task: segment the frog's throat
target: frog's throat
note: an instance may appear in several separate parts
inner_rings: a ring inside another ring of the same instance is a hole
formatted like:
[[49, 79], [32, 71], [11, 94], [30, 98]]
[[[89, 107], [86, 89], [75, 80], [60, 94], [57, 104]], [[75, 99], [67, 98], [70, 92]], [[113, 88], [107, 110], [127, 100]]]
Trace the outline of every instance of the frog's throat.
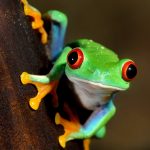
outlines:
[[68, 77], [68, 78], [73, 84], [74, 90], [79, 99], [80, 102], [82, 106], [89, 110], [94, 110], [102, 105], [107, 103], [112, 97], [113, 93], [118, 92], [116, 91], [125, 90], [117, 87], [115, 87], [109, 86], [101, 84], [102, 83], [97, 83], [90, 81], [85, 80], [76, 78], [74, 77]]

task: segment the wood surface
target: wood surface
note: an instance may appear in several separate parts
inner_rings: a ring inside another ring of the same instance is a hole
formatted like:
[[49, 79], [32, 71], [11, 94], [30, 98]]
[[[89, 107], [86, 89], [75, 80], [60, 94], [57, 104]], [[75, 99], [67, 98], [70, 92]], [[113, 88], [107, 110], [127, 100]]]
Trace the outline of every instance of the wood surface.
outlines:
[[[20, 81], [20, 74], [24, 71], [35, 74], [44, 74], [48, 72], [50, 64], [45, 54], [44, 47], [40, 42], [40, 39], [36, 31], [32, 30], [29, 18], [24, 15], [23, 8], [20, 0], [1, 0], [0, 3], [0, 149], [28, 150], [32, 149], [39, 150], [59, 150], [63, 149], [59, 145], [58, 140], [58, 136], [64, 133], [62, 126], [55, 125], [54, 120], [55, 112], [51, 105], [51, 97], [47, 96], [40, 106], [39, 110], [35, 111], [31, 110], [28, 104], [28, 99], [32, 97], [36, 94], [36, 89], [31, 85], [22, 85]], [[74, 141], [67, 144], [67, 150], [82, 150], [82, 141]]]

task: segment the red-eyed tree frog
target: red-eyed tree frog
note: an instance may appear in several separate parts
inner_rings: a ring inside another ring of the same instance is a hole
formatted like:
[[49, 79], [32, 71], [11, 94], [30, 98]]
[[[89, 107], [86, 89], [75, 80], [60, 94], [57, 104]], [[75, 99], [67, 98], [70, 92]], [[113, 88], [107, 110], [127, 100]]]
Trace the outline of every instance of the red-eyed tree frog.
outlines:
[[62, 147], [66, 147], [66, 142], [71, 140], [78, 139], [85, 139], [85, 149], [87, 150], [88, 146], [86, 145], [91, 137], [95, 136], [101, 138], [105, 135], [106, 127], [107, 122], [111, 119], [114, 114], [116, 109], [113, 103], [114, 96], [117, 91], [123, 91], [129, 89], [130, 81], [137, 75], [137, 69], [135, 64], [132, 60], [128, 59], [119, 59], [117, 55], [114, 52], [100, 44], [88, 39], [80, 39], [73, 42], [63, 47], [63, 41], [65, 34], [67, 23], [67, 19], [65, 15], [60, 12], [56, 11], [49, 11], [45, 16], [51, 20], [51, 24], [52, 28], [51, 35], [52, 38], [50, 46], [49, 46], [52, 52], [52, 57], [54, 61], [54, 65], [50, 71], [47, 75], [37, 75], [29, 74], [25, 72], [22, 73], [21, 78], [22, 83], [25, 84], [29, 83], [33, 84], [37, 87], [38, 93], [35, 97], [30, 99], [29, 103], [32, 109], [37, 110], [42, 99], [44, 97], [49, 93], [52, 93], [54, 97], [57, 105], [57, 86], [61, 78], [64, 73], [73, 85], [75, 93], [76, 92], [83, 107], [89, 110], [92, 110], [93, 112], [84, 124], [81, 124], [77, 118], [72, 116], [71, 120], [69, 121], [61, 117], [59, 113], [57, 113], [55, 118], [56, 124], [60, 124], [64, 126], [65, 133], [59, 137], [59, 142]]

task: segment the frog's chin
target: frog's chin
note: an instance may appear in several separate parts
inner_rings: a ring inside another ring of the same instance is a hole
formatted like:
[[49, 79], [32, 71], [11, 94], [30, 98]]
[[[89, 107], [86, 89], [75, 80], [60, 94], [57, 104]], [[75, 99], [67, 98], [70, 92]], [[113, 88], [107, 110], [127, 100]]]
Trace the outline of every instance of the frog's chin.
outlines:
[[122, 91], [126, 89], [104, 85], [100, 83], [96, 83], [91, 81], [81, 79], [73, 77], [68, 77], [68, 78], [73, 84], [73, 85], [75, 92], [77, 95], [82, 106], [89, 110], [95, 110], [96, 108], [101, 106], [105, 104], [110, 100], [112, 99], [112, 95], [118, 91]]

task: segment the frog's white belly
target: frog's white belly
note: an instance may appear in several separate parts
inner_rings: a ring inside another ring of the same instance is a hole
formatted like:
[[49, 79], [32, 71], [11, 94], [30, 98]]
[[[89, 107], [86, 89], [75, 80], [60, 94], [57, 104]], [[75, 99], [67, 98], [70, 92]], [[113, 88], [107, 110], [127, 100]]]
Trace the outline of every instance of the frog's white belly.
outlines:
[[99, 107], [104, 104], [110, 100], [113, 93], [119, 90], [123, 90], [122, 89], [109, 86], [102, 85], [102, 84], [89, 81], [76, 78], [72, 77], [68, 77], [71, 82], [73, 83], [74, 89], [77, 95], [78, 96], [81, 103], [86, 109], [90, 110], [94, 110], [98, 107]]

